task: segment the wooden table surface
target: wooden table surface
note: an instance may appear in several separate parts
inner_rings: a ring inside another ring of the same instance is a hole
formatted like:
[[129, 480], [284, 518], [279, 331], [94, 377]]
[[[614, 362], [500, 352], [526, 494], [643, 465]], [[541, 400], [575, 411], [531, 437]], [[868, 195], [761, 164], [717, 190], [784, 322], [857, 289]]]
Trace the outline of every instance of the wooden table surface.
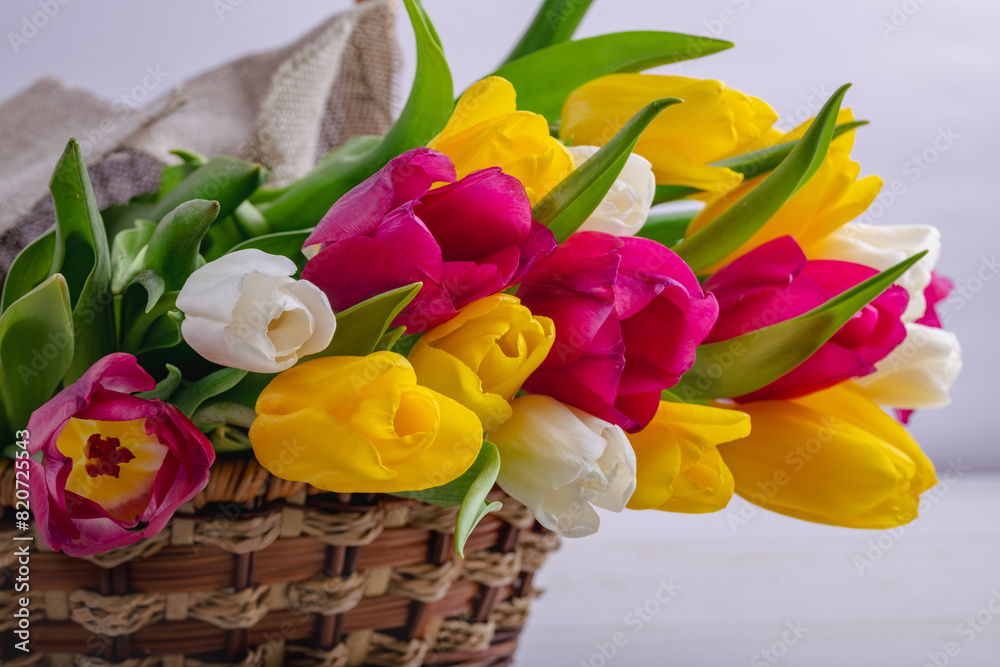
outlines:
[[771, 666], [848, 667], [1000, 666], [1000, 475], [973, 474], [959, 465], [949, 474], [947, 465], [938, 467], [941, 484], [925, 496], [920, 517], [910, 525], [890, 531], [859, 531], [815, 525], [763, 511], [736, 497], [727, 509], [707, 516], [650, 512], [602, 513], [602, 528], [596, 536], [564, 542], [535, 579], [546, 592], [534, 603], [517, 662], [520, 667], [663, 667]]

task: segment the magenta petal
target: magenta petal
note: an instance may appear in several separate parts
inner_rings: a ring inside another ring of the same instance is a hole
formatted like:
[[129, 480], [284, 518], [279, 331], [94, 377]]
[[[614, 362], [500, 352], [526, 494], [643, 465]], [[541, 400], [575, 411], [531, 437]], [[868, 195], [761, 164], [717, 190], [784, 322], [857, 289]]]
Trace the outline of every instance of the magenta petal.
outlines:
[[576, 233], [557, 248], [552, 255], [536, 265], [524, 278], [517, 294], [526, 307], [534, 313], [551, 318], [555, 322], [557, 355], [550, 354], [542, 366], [556, 365], [554, 360], [557, 356], [562, 359], [558, 365], [565, 365], [580, 357], [589, 346], [614, 309], [614, 289], [620, 258], [616, 252], [622, 244], [610, 235], [594, 233]]
[[457, 308], [461, 308], [471, 302], [501, 291], [509, 285], [510, 280], [517, 268], [520, 256], [517, 247], [508, 246], [477, 262], [471, 261], [454, 261], [445, 263], [442, 271], [441, 284]]
[[661, 244], [644, 238], [627, 237], [621, 239], [624, 245], [619, 252], [621, 258], [615, 290], [616, 308], [619, 318], [624, 319], [636, 313], [652, 301], [654, 297], [662, 291], [667, 283], [679, 284], [686, 292], [699, 297], [703, 295], [702, 289], [692, 271], [679, 256]]
[[930, 283], [924, 292], [926, 303], [926, 309], [924, 314], [916, 323], [937, 328], [942, 328], [942, 323], [937, 310], [937, 305], [948, 296], [954, 288], [953, 282], [947, 278], [937, 273], [932, 271], [932, 278]]
[[372, 236], [377, 241], [405, 256], [407, 260], [429, 275], [436, 276], [441, 273], [442, 263], [441, 251], [432, 235], [420, 219], [413, 214], [411, 205], [407, 204], [392, 211], [386, 215]]
[[704, 290], [714, 293], [721, 303], [731, 298], [729, 292], [739, 293], [748, 286], [769, 286], [782, 287], [791, 282], [792, 278], [800, 273], [807, 261], [804, 253], [792, 237], [784, 236], [768, 242], [752, 250], [721, 269], [705, 281]]
[[510, 284], [516, 283], [540, 261], [551, 255], [558, 246], [551, 231], [542, 224], [532, 221], [529, 234], [519, 247], [520, 258], [517, 270], [510, 280]]
[[332, 243], [355, 236], [363, 236], [371, 234], [385, 215], [391, 210], [407, 202], [416, 200], [428, 192], [435, 182], [453, 182], [456, 178], [454, 167], [446, 156], [429, 148], [418, 148], [406, 152], [389, 161], [381, 170], [358, 185], [338, 200], [321, 220], [303, 246], [308, 246], [320, 243]]
[[504, 173], [497, 167], [471, 173], [459, 181], [439, 188], [424, 195], [414, 210], [439, 243], [444, 261], [463, 261], [474, 260], [509, 246], [519, 246], [528, 236], [532, 224], [530, 204], [523, 185], [515, 178]]
[[741, 402], [778, 399], [790, 399], [824, 389], [849, 379], [869, 374], [875, 367], [857, 352], [828, 342], [804, 362], [771, 384], [756, 391], [738, 398]]
[[302, 278], [314, 284], [326, 293], [334, 311], [341, 311], [384, 292], [417, 282], [423, 282], [426, 290], [437, 284], [437, 276], [431, 276], [413, 264], [401, 253], [373, 239], [365, 237], [357, 237], [341, 241], [326, 248], [309, 261], [302, 273]]
[[877, 275], [879, 272], [871, 267], [851, 262], [832, 260], [810, 260], [804, 268], [801, 275], [810, 278], [822, 286], [831, 296], [835, 296]]

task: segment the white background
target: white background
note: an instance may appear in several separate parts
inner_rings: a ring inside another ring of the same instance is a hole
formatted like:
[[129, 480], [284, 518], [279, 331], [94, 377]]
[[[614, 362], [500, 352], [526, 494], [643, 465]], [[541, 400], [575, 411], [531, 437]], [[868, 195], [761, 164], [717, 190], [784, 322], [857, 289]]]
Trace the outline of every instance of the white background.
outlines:
[[[958, 625], [985, 607], [1000, 584], [1000, 537], [997, 530], [1000, 490], [995, 480], [965, 473], [928, 504], [929, 511], [903, 532], [848, 531], [806, 524], [759, 511], [745, 526], [734, 522], [747, 507], [738, 499], [725, 511], [709, 517], [637, 513], [605, 518], [605, 528], [594, 538], [569, 544], [540, 579], [551, 589], [528, 633], [520, 665], [600, 665], [595, 642], [608, 642], [618, 630], [629, 632], [628, 641], [608, 665], [747, 665], [782, 636], [788, 621], [810, 628], [798, 644], [786, 646], [777, 665], [923, 665], [950, 640], [961, 641], [961, 653], [949, 665], [1000, 665], [1000, 619], [984, 626], [967, 645]], [[966, 366], [949, 408], [916, 414], [912, 430], [944, 472], [952, 460], [984, 470], [1000, 471], [996, 429], [1000, 282], [994, 262], [1000, 251], [997, 208], [1000, 41], [1000, 3], [981, 0], [846, 0], [808, 3], [792, 0], [597, 0], [578, 32], [583, 36], [620, 30], [661, 29], [712, 35], [737, 43], [733, 50], [665, 70], [695, 77], [715, 78], [769, 101], [789, 127], [812, 115], [837, 85], [853, 82], [846, 102], [873, 125], [859, 130], [853, 154], [866, 173], [902, 183], [906, 193], [883, 205], [880, 224], [925, 223], [941, 227], [945, 246], [939, 268], [967, 292], [942, 307], [948, 324], [962, 339]], [[246, 0], [220, 18], [212, 2], [106, 0], [100, 3], [72, 0], [16, 54], [5, 37], [38, 9], [37, 0], [8, 0], [0, 6], [0, 101], [50, 73], [111, 99], [126, 94], [143, 79], [147, 65], [162, 68], [170, 85], [247, 52], [282, 45], [349, 3], [344, 0], [302, 0], [282, 3]], [[427, 0], [426, 6], [444, 41], [459, 91], [498, 64], [521, 31], [536, 3], [530, 0]], [[629, 611], [654, 596], [664, 576], [683, 588], [638, 634], [625, 622]], [[400, 94], [405, 94], [413, 66], [412, 38], [402, 15], [399, 30], [407, 62]], [[869, 558], [872, 540], [875, 567], [860, 572], [855, 557]], [[934, 146], [941, 132], [957, 137], [943, 152]], [[914, 172], [914, 155], [933, 163]]]

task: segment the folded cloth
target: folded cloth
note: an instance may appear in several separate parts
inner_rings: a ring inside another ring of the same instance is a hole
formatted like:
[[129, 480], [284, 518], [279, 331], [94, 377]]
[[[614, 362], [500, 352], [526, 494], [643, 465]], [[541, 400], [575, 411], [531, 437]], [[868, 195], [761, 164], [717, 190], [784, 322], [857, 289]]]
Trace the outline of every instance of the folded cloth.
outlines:
[[100, 208], [129, 201], [131, 197], [158, 189], [161, 166], [175, 160], [168, 152], [181, 147], [210, 156], [231, 155], [258, 162], [272, 170], [268, 186], [279, 187], [302, 176], [327, 152], [357, 134], [384, 134], [391, 125], [394, 79], [400, 59], [394, 31], [392, 0], [369, 0], [346, 12], [335, 15], [292, 44], [276, 50], [249, 55], [188, 80], [146, 106], [135, 109], [120, 101], [111, 102], [47, 77], [0, 105], [0, 281], [19, 251], [54, 223], [54, 210], [46, 187], [56, 163], [70, 136], [79, 139]]

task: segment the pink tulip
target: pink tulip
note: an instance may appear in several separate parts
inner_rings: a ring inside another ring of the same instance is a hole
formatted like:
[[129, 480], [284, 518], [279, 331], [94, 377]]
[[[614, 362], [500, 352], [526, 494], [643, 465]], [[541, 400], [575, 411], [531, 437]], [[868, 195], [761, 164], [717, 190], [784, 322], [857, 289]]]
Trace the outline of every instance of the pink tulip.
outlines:
[[114, 353], [96, 362], [82, 377], [33, 413], [27, 428], [30, 435], [29, 452], [43, 454], [41, 462], [29, 458], [31, 503], [43, 541], [51, 548], [75, 557], [89, 555], [137, 542], [160, 532], [176, 510], [206, 486], [215, 454], [211, 444], [178, 409], [157, 399], [145, 400], [131, 393], [152, 390], [156, 384], [130, 354]]
[[[393, 325], [406, 325], [409, 333], [423, 332], [454, 316], [459, 308], [475, 300], [503, 290], [518, 281], [534, 262], [550, 253], [557, 245], [550, 231], [531, 219], [531, 206], [522, 183], [497, 168], [484, 169], [457, 181], [454, 166], [446, 156], [428, 148], [417, 148], [399, 156], [336, 202], [304, 244], [321, 248], [308, 263], [301, 276], [325, 291], [335, 311], [340, 311], [386, 291], [419, 281], [424, 284], [417, 296], [394, 321]], [[435, 182], [447, 184], [431, 190]]]
[[554, 319], [557, 340], [545, 361], [523, 386], [532, 393], [546, 394], [633, 433], [643, 428], [655, 416], [662, 390], [673, 386], [694, 362], [696, 347], [711, 329], [719, 310], [713, 297], [704, 293], [690, 268], [674, 253], [658, 243], [643, 238], [620, 238], [597, 232], [577, 232], [525, 276], [517, 295], [533, 314]]
[[[732, 262], [705, 281], [704, 288], [718, 299], [720, 311], [718, 321], [705, 342], [723, 341], [801, 315], [878, 273], [875, 269], [856, 263], [831, 260], [807, 260], [800, 247], [791, 237], [785, 236], [766, 243]], [[905, 339], [906, 332], [900, 318], [908, 302], [906, 290], [894, 285], [857, 313], [826, 343], [803, 363], [769, 385], [739, 398], [745, 401], [796, 397], [822, 389], [851, 378], [867, 375], [875, 370], [874, 364], [886, 356]]]

